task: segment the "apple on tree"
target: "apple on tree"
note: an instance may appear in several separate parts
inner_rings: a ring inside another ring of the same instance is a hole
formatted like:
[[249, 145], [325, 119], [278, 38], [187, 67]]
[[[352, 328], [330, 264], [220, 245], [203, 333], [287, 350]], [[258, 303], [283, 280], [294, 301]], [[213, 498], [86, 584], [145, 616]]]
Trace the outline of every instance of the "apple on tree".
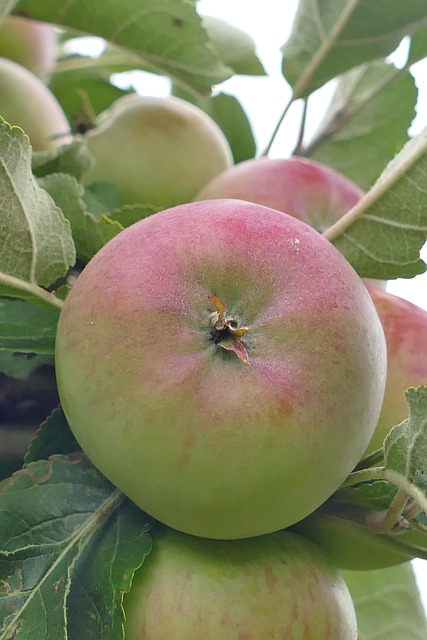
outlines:
[[232, 164], [232, 154], [226, 138], [217, 124], [202, 110], [181, 99], [174, 97], [151, 97], [136, 95], [130, 95], [117, 99], [112, 106], [99, 117], [99, 124], [85, 135], [87, 146], [94, 159], [94, 164], [84, 178], [85, 184], [111, 182], [117, 187], [123, 204], [148, 204], [164, 208], [190, 201], [205, 183]]
[[0, 116], [11, 125], [16, 125], [22, 128], [29, 138], [33, 149], [37, 151], [53, 149], [64, 144], [71, 142], [70, 127], [62, 107], [43, 81], [24, 67], [13, 61], [5, 58], [0, 58]]
[[126, 229], [104, 246], [84, 269], [67, 298], [59, 320], [56, 345], [56, 372], [62, 406], [75, 437], [96, 466], [135, 503], [160, 521], [184, 532], [211, 538], [245, 538], [283, 529], [311, 513], [337, 489], [360, 459], [372, 435], [382, 404], [386, 371], [386, 349], [382, 327], [367, 290], [348, 262], [321, 234], [295, 218], [255, 204], [231, 199], [190, 203], [152, 215]]
[[382, 408], [376, 429], [367, 449], [367, 454], [381, 447], [386, 436], [392, 427], [398, 424], [408, 416], [408, 408], [404, 393], [407, 388], [427, 385], [427, 312], [423, 309], [414, 304], [388, 292], [379, 290], [373, 287], [367, 287], [373, 301], [383, 327], [387, 348], [387, 375], [385, 393]]
[[215, 177], [200, 190], [194, 200], [203, 200], [223, 198], [229, 198], [245, 200], [276, 209], [299, 219], [322, 232], [328, 228], [357, 203], [364, 194], [363, 190], [342, 174], [323, 164], [306, 158], [294, 156], [290, 158], [282, 159], [262, 157], [248, 160], [231, 167]]
[[247, 640], [273, 639], [294, 640], [357, 640], [357, 626], [354, 606], [346, 584], [338, 572], [315, 545], [294, 534], [281, 532], [242, 541], [217, 541], [195, 538], [167, 529], [154, 538], [152, 551], [139, 571], [135, 574], [131, 590], [124, 600], [126, 640], [187, 640], [191, 638], [202, 638], [206, 640], [234, 640], [241, 638]]
[[14, 61], [25, 67], [44, 81], [48, 79], [56, 63], [57, 51], [57, 36], [54, 27], [50, 24], [15, 16], [7, 16], [0, 25], [0, 56]]

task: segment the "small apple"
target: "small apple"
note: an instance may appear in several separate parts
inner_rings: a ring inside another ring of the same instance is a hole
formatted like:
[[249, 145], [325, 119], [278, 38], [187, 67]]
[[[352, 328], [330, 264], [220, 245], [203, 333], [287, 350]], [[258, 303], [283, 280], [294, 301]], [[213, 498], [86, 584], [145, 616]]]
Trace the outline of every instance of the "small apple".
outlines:
[[373, 287], [367, 287], [373, 301], [382, 324], [386, 339], [388, 359], [386, 387], [383, 404], [376, 430], [367, 449], [367, 454], [380, 448], [390, 429], [408, 417], [408, 408], [404, 393], [407, 388], [412, 386], [427, 385], [427, 312], [414, 304], [388, 292], [379, 290]]
[[56, 63], [57, 49], [57, 36], [54, 27], [49, 24], [28, 19], [17, 16], [7, 16], [0, 25], [0, 56], [14, 61], [25, 67], [44, 81], [47, 81]]
[[320, 513], [314, 513], [292, 527], [292, 531], [309, 539], [325, 552], [330, 558], [334, 565], [341, 569], [358, 570], [370, 570], [379, 569], [407, 562], [417, 555], [416, 550], [410, 550], [407, 546], [414, 546], [425, 547], [425, 533], [412, 530], [400, 533], [379, 534], [369, 530], [366, 526], [330, 514]]
[[111, 182], [118, 188], [123, 204], [148, 204], [164, 208], [190, 201], [205, 183], [232, 164], [232, 154], [226, 138], [216, 123], [199, 108], [183, 100], [173, 97], [151, 97], [136, 95], [128, 95], [119, 99], [100, 116], [99, 125], [86, 134], [87, 145], [96, 162], [85, 177], [85, 183]]
[[161, 522], [188, 533], [213, 538], [242, 538], [268, 533], [287, 527], [312, 512], [334, 492], [356, 465], [371, 438], [382, 403], [386, 371], [386, 348], [380, 321], [365, 286], [344, 257], [314, 229], [286, 214], [244, 201], [222, 200], [185, 204], [153, 215], [127, 228], [102, 248], [86, 266], [70, 292], [59, 319], [56, 347], [56, 370], [61, 401], [72, 431], [95, 465], [134, 502]]
[[134, 577], [130, 593], [124, 599], [126, 640], [187, 640], [192, 637], [207, 640], [309, 640], [357, 640], [356, 616], [351, 596], [342, 577], [315, 545], [294, 534], [282, 532], [243, 541], [214, 541], [195, 538], [169, 530], [159, 537], [154, 538], [152, 551]]
[[356, 184], [330, 167], [306, 158], [296, 157], [278, 159], [262, 157], [242, 162], [224, 171], [206, 184], [196, 196], [196, 200], [227, 198], [235, 198], [249, 201], [276, 209], [301, 220], [322, 232], [329, 227], [360, 200], [364, 193]]
[[69, 124], [60, 104], [43, 82], [26, 68], [11, 60], [0, 58], [0, 116], [11, 125], [16, 125], [22, 128], [29, 137], [33, 150], [48, 150], [72, 141]]

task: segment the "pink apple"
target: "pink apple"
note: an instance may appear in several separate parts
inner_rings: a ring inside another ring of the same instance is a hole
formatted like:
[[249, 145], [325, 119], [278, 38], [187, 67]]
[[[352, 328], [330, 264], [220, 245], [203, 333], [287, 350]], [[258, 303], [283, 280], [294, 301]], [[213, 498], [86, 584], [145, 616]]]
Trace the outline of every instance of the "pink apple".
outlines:
[[70, 127], [66, 117], [59, 103], [51, 92], [41, 80], [27, 69], [15, 62], [0, 57], [0, 116], [11, 125], [16, 125], [22, 128], [29, 137], [34, 150], [48, 150], [67, 143], [71, 142]]
[[367, 287], [371, 296], [381, 321], [386, 339], [388, 359], [386, 389], [382, 408], [376, 430], [367, 450], [368, 453], [380, 448], [385, 437], [392, 427], [398, 424], [408, 416], [408, 408], [404, 393], [407, 388], [412, 386], [427, 385], [427, 312], [419, 307], [395, 295], [372, 287]]
[[98, 126], [86, 133], [87, 144], [95, 163], [84, 178], [86, 184], [109, 182], [117, 187], [123, 204], [150, 204], [160, 208], [164, 208], [190, 201], [205, 183], [232, 164], [232, 154], [226, 138], [214, 120], [198, 107], [176, 97], [151, 97], [136, 95], [128, 95], [119, 99], [101, 115]]
[[135, 575], [130, 593], [124, 600], [126, 640], [188, 640], [192, 638], [209, 640], [357, 640], [356, 616], [351, 596], [344, 581], [333, 566], [313, 544], [294, 534], [283, 532], [244, 541], [214, 541], [191, 537], [170, 530], [159, 537], [154, 538], [152, 551]]
[[74, 434], [95, 465], [133, 501], [157, 519], [184, 532], [212, 538], [240, 538], [264, 534], [284, 528], [311, 513], [335, 491], [357, 463], [371, 438], [382, 403], [386, 371], [386, 348], [380, 321], [364, 284], [343, 256], [314, 229], [290, 216], [255, 204], [230, 199], [186, 204], [153, 215], [129, 227], [104, 246], [82, 272], [67, 299], [59, 321], [56, 352], [57, 377], [62, 405]]
[[57, 49], [57, 36], [54, 27], [50, 24], [36, 21], [16, 16], [9, 16], [0, 24], [0, 56], [13, 60], [25, 67], [44, 81], [48, 79], [56, 63]]
[[293, 216], [322, 231], [329, 227], [360, 200], [364, 193], [356, 184], [330, 167], [306, 158], [296, 157], [285, 159], [275, 159], [263, 157], [242, 162], [224, 171], [204, 186], [195, 198], [197, 200], [225, 198], [235, 198], [249, 201], [273, 208]]

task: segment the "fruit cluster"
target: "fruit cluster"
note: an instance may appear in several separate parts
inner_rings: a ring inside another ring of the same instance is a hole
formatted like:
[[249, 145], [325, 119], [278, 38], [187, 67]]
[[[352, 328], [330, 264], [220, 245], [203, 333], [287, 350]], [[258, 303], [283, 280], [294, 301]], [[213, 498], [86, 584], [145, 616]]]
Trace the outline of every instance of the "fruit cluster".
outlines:
[[[159, 98], [130, 95], [116, 99], [82, 134], [74, 136], [62, 107], [46, 84], [54, 64], [56, 43], [48, 25], [33, 25], [45, 31], [46, 54], [36, 61], [27, 36], [28, 55], [16, 61], [0, 35], [0, 115], [9, 123], [23, 128], [34, 150], [53, 153], [78, 139], [91, 158], [81, 182], [89, 194], [112, 188], [120, 208], [151, 207], [155, 213], [135, 222], [107, 242], [79, 271], [61, 310], [56, 334], [55, 367], [60, 401], [73, 435], [96, 468], [153, 520], [153, 550], [136, 575], [124, 602], [126, 640], [184, 640], [195, 635], [206, 640], [273, 639], [357, 640], [357, 624], [352, 598], [339, 569], [375, 569], [409, 561], [425, 534], [409, 529], [396, 538], [393, 532], [376, 533], [360, 504], [352, 509], [335, 497], [354, 469], [364, 469], [364, 460], [380, 459], [385, 436], [408, 416], [405, 389], [427, 384], [427, 312], [387, 292], [385, 280], [362, 280], [341, 252], [322, 235], [365, 196], [361, 187], [326, 165], [303, 157], [250, 159], [235, 164], [229, 142], [218, 124], [204, 110], [178, 97]], [[11, 19], [8, 35], [20, 28], [19, 19]]]

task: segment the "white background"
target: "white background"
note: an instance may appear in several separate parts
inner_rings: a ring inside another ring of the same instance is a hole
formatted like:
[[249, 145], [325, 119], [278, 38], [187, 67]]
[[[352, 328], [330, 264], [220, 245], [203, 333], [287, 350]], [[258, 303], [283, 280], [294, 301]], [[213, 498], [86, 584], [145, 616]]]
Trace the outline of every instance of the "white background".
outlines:
[[[264, 149], [292, 92], [281, 74], [281, 58], [280, 49], [289, 35], [299, 0], [266, 0], [250, 2], [246, 0], [198, 0], [198, 10], [201, 14], [220, 17], [250, 34], [255, 41], [258, 54], [267, 72], [267, 77], [234, 77], [221, 85], [221, 89], [238, 97], [243, 105], [252, 124], [259, 152]], [[270, 157], [288, 157], [294, 148], [299, 129], [300, 104], [296, 103], [290, 111], [270, 151]], [[388, 290], [419, 305], [427, 310], [427, 272], [410, 280], [396, 280], [388, 284]], [[414, 135], [427, 126], [427, 64], [421, 61], [411, 68], [420, 92], [416, 117], [409, 131]], [[169, 91], [169, 80], [140, 72], [135, 72], [127, 75], [140, 93], [151, 95], [167, 95]], [[308, 135], [314, 131], [332, 93], [333, 87], [331, 83], [316, 93], [311, 100], [311, 107], [315, 115], [314, 119], [308, 119], [306, 130]], [[424, 603], [427, 611], [427, 561], [415, 560], [413, 564]], [[398, 66], [400, 58], [405, 56], [405, 43], [399, 49], [400, 54], [392, 57]], [[427, 244], [421, 255], [427, 262]]]

